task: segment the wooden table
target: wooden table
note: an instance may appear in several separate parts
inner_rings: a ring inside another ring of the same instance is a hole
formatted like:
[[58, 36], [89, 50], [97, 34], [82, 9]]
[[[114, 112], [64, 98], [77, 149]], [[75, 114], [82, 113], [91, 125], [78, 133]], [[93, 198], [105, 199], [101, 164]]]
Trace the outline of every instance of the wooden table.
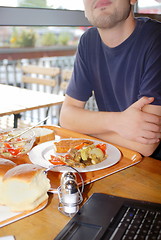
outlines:
[[[132, 198], [136, 199], [161, 203], [161, 161], [153, 159], [148, 157], [144, 157], [140, 162], [133, 166], [120, 171], [89, 184], [86, 185], [83, 195], [84, 201], [88, 198], [91, 194], [96, 192], [109, 194], [123, 197]], [[14, 235], [17, 240], [33, 240], [37, 239], [42, 240], [50, 240], [54, 239], [61, 230], [67, 223], [70, 219], [59, 212], [57, 208], [58, 206], [58, 198], [57, 194], [50, 193], [48, 205], [44, 209], [39, 212], [35, 213], [35, 214], [3, 227], [0, 230], [0, 236], [9, 235]], [[64, 129], [54, 126], [56, 135], [63, 137], [76, 137], [83, 138], [88, 136], [80, 134]], [[124, 155], [126, 155], [128, 151], [131, 152], [131, 151], [118, 146], [120, 150], [123, 154], [122, 158], [128, 158]], [[28, 158], [26, 155], [23, 160], [24, 162], [28, 162]]]
[[14, 115], [14, 127], [17, 127], [17, 119], [19, 114], [27, 111], [52, 106], [62, 104], [64, 100], [64, 96], [53, 94], [37, 91], [22, 88], [1, 84], [0, 85], [0, 117], [7, 115], [15, 114]]

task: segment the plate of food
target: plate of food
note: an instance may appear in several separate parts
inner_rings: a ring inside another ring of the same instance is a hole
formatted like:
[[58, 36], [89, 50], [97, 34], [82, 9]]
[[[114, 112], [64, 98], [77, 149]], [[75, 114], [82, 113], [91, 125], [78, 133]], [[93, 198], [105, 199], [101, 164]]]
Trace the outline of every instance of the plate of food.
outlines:
[[[95, 171], [110, 167], [119, 162], [121, 157], [121, 153], [118, 148], [106, 142], [88, 139], [68, 138], [65, 139], [50, 141], [40, 144], [34, 147], [29, 153], [29, 157], [31, 162], [39, 165], [46, 168], [54, 168], [51, 170], [62, 172], [67, 170], [65, 166], [72, 167], [80, 172], [84, 172]], [[63, 165], [62, 167], [59, 165]]]

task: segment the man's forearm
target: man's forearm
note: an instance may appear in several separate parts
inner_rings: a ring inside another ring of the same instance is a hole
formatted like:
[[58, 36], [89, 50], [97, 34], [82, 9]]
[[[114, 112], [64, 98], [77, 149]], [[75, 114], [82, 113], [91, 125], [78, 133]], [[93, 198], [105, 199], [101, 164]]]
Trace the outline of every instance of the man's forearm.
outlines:
[[[60, 116], [60, 123], [62, 127], [70, 129], [79, 132], [92, 135], [99, 134], [107, 134], [112, 133], [118, 135], [122, 138], [127, 140], [137, 142], [143, 144], [156, 144], [160, 141], [161, 137], [161, 106], [154, 107], [149, 105], [154, 99], [150, 98], [144, 97], [140, 99], [125, 110], [121, 112], [94, 112], [84, 109], [84, 102], [83, 102], [67, 97], [63, 104]], [[145, 106], [149, 106], [150, 109], [146, 108], [147, 112], [142, 110]]]
[[73, 106], [63, 106], [62, 109], [60, 117], [60, 125], [65, 128], [71, 129], [75, 131], [87, 134], [102, 134], [104, 133], [112, 130], [112, 126], [114, 115], [118, 115], [120, 113], [104, 112], [96, 112], [87, 110]]
[[132, 141], [121, 136], [115, 132], [110, 129], [113, 123], [115, 126], [115, 119], [116, 117], [119, 121], [119, 114], [121, 113], [99, 112], [92, 112], [87, 110], [81, 109], [77, 109], [77, 107], [72, 108], [68, 107], [63, 110], [63, 114], [61, 116], [62, 121], [61, 122], [61, 126], [69, 129], [96, 137], [109, 142], [115, 144], [131, 149], [140, 153], [145, 156], [150, 156], [154, 151], [158, 145], [160, 143], [148, 144], [142, 144], [135, 141]]
[[150, 144], [143, 144], [133, 141], [126, 139], [115, 133], [111, 132], [110, 133], [102, 134], [95, 134], [91, 136], [93, 136], [100, 139], [116, 145], [124, 147], [138, 152], [144, 156], [148, 156], [152, 155], [152, 154], [155, 150], [159, 144], [160, 143]]

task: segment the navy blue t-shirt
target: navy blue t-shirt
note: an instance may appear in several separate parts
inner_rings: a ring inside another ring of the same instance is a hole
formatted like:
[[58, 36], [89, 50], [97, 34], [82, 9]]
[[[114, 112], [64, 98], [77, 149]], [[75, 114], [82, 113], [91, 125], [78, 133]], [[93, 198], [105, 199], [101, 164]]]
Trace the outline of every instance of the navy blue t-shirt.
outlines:
[[122, 111], [129, 107], [133, 103], [143, 96], [155, 97], [154, 105], [161, 105], [161, 23], [147, 18], [136, 18], [136, 25], [135, 29], [128, 39], [118, 46], [113, 48], [110, 48], [103, 43], [98, 32], [97, 28], [93, 27], [87, 30], [81, 37], [76, 56], [72, 78], [66, 92], [70, 96], [81, 101], [87, 101], [94, 90], [94, 92], [99, 111]]

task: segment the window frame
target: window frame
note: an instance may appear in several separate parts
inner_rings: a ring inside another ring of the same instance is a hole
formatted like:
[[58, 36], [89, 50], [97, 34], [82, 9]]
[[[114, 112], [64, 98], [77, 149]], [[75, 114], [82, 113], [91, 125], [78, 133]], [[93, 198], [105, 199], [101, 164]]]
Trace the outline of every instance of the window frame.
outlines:
[[[0, 26], [54, 26], [67, 26], [80, 27], [78, 26], [90, 27], [91, 25], [88, 21], [84, 14], [84, 11], [80, 10], [68, 10], [60, 9], [38, 8], [34, 8], [12, 7], [6, 7], [0, 6]], [[134, 7], [134, 12], [136, 17], [144, 16], [147, 17], [161, 21], [161, 14], [145, 14], [137, 13], [138, 11], [138, 7], [137, 3]]]
[[32, 8], [12, 7], [0, 7], [0, 26], [83, 26], [87, 27], [91, 25], [85, 17], [84, 15], [84, 11], [78, 10], [51, 9], [39, 8]]

